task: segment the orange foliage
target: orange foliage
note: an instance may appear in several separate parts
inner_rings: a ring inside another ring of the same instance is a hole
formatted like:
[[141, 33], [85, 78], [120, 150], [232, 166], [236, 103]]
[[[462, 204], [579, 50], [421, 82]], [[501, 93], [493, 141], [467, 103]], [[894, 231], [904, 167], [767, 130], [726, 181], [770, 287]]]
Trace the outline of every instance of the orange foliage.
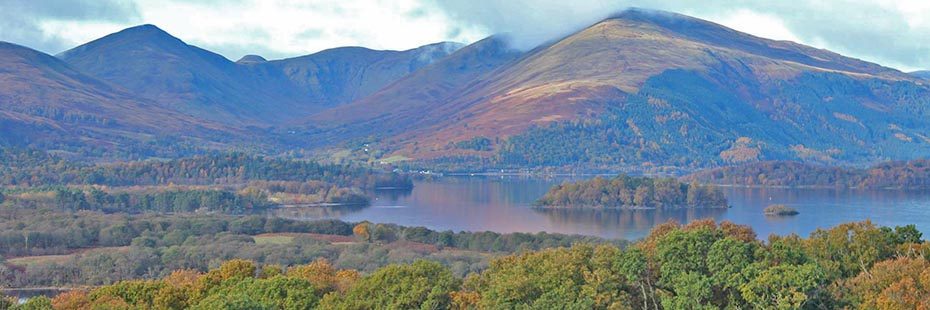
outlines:
[[76, 290], [60, 293], [59, 295], [52, 299], [52, 305], [55, 310], [79, 310], [92, 309], [92, 301], [86, 291]]

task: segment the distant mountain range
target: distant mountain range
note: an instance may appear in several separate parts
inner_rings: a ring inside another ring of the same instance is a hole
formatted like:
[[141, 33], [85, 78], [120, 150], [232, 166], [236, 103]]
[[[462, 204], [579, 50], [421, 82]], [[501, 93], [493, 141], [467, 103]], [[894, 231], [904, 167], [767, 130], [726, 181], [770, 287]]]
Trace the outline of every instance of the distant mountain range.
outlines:
[[[270, 61], [254, 54], [235, 61], [187, 44], [150, 24], [127, 29], [62, 53], [54, 62], [90, 83], [64, 85], [55, 91], [87, 93], [86, 89], [107, 89], [106, 101], [135, 106], [117, 115], [107, 111], [86, 112], [119, 120], [136, 110], [139, 122], [125, 122], [121, 131], [156, 135], [165, 130], [204, 140], [218, 133], [231, 145], [237, 141], [267, 141], [268, 149], [312, 148], [329, 152], [362, 149], [372, 157], [440, 162], [470, 161], [498, 167], [551, 166], [618, 167], [638, 165], [695, 168], [756, 161], [788, 159], [824, 163], [862, 163], [893, 159], [909, 159], [930, 155], [930, 88], [922, 73], [908, 73], [791, 42], [763, 39], [695, 18], [668, 12], [631, 9], [527, 52], [509, 48], [507, 37], [493, 36], [464, 47], [454, 43], [438, 43], [406, 51], [378, 51], [357, 47], [338, 48], [300, 57]], [[38, 117], [30, 108], [52, 104], [66, 110], [82, 111], [68, 102], [49, 99], [49, 91], [31, 92], [27, 89], [41, 86], [40, 80], [25, 79], [21, 88], [0, 86], [0, 97], [17, 95], [21, 104], [3, 103], [4, 114], [18, 106], [23, 117]], [[24, 76], [11, 56], [0, 57], [0, 76]], [[17, 126], [24, 136], [42, 137], [41, 130]], [[45, 140], [1, 141], [32, 146]], [[198, 130], [172, 130], [195, 124]], [[79, 137], [87, 133], [61, 129]], [[71, 95], [57, 94], [53, 98], [67, 98]]]
[[18, 45], [0, 42], [0, 137], [0, 145], [54, 149], [65, 147], [72, 149], [118, 148], [138, 144], [141, 140], [154, 141], [165, 137], [183, 135], [187, 137], [205, 139], [212, 142], [227, 141], [229, 136], [244, 136], [248, 133], [213, 122], [195, 118], [164, 107], [156, 102], [139, 98], [127, 90], [111, 85], [79, 72], [59, 59]]
[[217, 54], [189, 45], [152, 25], [143, 25], [118, 32], [61, 53], [58, 57], [75, 68], [100, 79], [128, 89], [142, 97], [162, 103], [187, 114], [228, 124], [265, 126], [271, 123], [295, 119], [327, 108], [363, 97], [404, 76], [449, 54], [462, 45], [454, 43], [438, 43], [406, 51], [379, 51], [358, 47], [337, 48], [301, 57], [270, 61], [255, 55], [233, 62]]

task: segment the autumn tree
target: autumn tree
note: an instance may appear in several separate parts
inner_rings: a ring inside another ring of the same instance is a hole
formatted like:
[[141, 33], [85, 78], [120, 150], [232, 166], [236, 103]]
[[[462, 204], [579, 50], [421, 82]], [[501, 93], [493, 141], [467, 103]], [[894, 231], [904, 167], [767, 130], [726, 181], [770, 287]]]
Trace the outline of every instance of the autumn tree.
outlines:
[[360, 223], [353, 227], [353, 234], [359, 239], [366, 242], [372, 242], [372, 230], [371, 228], [372, 224], [366, 221]]

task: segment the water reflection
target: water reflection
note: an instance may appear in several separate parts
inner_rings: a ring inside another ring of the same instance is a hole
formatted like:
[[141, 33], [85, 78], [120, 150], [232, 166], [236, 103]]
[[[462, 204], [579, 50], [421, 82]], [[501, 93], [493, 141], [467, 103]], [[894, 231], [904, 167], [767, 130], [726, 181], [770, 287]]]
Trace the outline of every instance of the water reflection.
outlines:
[[[763, 238], [773, 233], [781, 235], [795, 233], [805, 236], [819, 227], [829, 227], [845, 222], [867, 220], [886, 226], [916, 224], [921, 231], [930, 232], [930, 192], [817, 189], [782, 189], [728, 188], [724, 190], [733, 208], [725, 209], [647, 210], [616, 210], [568, 209], [542, 210], [532, 208], [530, 204], [545, 193], [549, 187], [571, 178], [544, 179], [513, 177], [446, 177], [437, 180], [416, 182], [413, 192], [377, 191], [370, 207], [291, 208], [274, 211], [275, 215], [299, 219], [335, 219], [392, 223], [409, 226], [424, 226], [435, 230], [517, 232], [546, 232], [592, 235], [610, 238], [636, 239], [645, 236], [653, 226], [671, 220], [686, 223], [697, 219], [710, 218], [749, 225]], [[762, 210], [770, 204], [786, 204], [800, 211], [801, 215], [790, 217], [765, 217]]]
[[272, 216], [291, 219], [307, 219], [311, 220], [318, 219], [337, 219], [351, 213], [360, 211], [368, 207], [367, 206], [359, 205], [347, 205], [343, 206], [326, 207], [314, 206], [291, 206], [276, 208], [268, 211]]
[[722, 219], [727, 209], [685, 209], [663, 210], [618, 210], [574, 209], [533, 209], [539, 213], [545, 214], [553, 225], [568, 230], [572, 227], [579, 226], [602, 227], [604, 232], [614, 231], [620, 235], [637, 238], [641, 237], [653, 227], [659, 224], [674, 220], [680, 223], [687, 223], [695, 220], [709, 218]]
[[374, 194], [378, 197], [388, 199], [394, 201], [404, 198], [408, 197], [412, 194], [413, 190], [412, 188], [408, 188], [404, 189], [378, 189], [374, 190]]

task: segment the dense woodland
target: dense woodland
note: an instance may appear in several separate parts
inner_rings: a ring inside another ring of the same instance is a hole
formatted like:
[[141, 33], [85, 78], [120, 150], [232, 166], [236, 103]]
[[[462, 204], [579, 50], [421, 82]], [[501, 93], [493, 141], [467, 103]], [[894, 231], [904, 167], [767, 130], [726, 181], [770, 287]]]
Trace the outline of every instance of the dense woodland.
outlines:
[[689, 207], [712, 208], [724, 208], [728, 206], [725, 196], [720, 190], [713, 186], [701, 185], [695, 182], [688, 184], [682, 183], [672, 178], [633, 177], [626, 175], [622, 175], [609, 179], [598, 176], [590, 180], [571, 183], [566, 183], [552, 187], [536, 204], [542, 207], [570, 207], [623, 208], [678, 208]]
[[262, 263], [247, 258], [230, 260], [208, 271], [179, 269], [158, 279], [124, 281], [87, 290], [75, 290], [52, 298], [36, 297], [13, 309], [83, 309], [94, 305], [112, 309], [141, 308], [181, 309], [455, 309], [739, 309], [923, 309], [930, 306], [930, 245], [913, 226], [892, 228], [877, 227], [868, 222], [850, 223], [812, 233], [808, 238], [771, 236], [767, 241], [759, 241], [751, 228], [726, 222], [718, 223], [708, 220], [683, 225], [668, 223], [657, 226], [646, 239], [629, 246], [583, 243], [572, 246], [525, 252], [493, 259], [488, 265], [463, 277], [458, 276], [447, 266], [434, 261], [417, 260], [384, 266], [369, 272], [337, 267], [330, 260], [316, 260], [290, 265]]
[[894, 189], [925, 189], [930, 188], [930, 160], [924, 159], [917, 160], [886, 162], [863, 169], [825, 166], [783, 161], [765, 162], [720, 168], [703, 171], [685, 177], [682, 179], [717, 184], [759, 186], [816, 187], [858, 188], [883, 189], [887, 188]]
[[236, 184], [254, 180], [303, 182], [312, 181], [321, 181], [344, 187], [372, 188], [383, 187], [409, 188], [413, 185], [409, 177], [395, 174], [381, 173], [366, 168], [299, 160], [280, 159], [236, 153], [212, 154], [164, 161], [152, 160], [91, 165], [72, 161], [40, 151], [30, 150], [0, 149], [0, 185], [27, 186], [60, 185], [94, 185], [117, 186], [180, 184], [193, 185]]
[[64, 210], [98, 210], [108, 212], [174, 212], [215, 211], [231, 213], [243, 213], [276, 205], [301, 204], [341, 204], [366, 205], [370, 201], [365, 191], [385, 187], [410, 189], [413, 185], [410, 176], [345, 165], [323, 164], [308, 161], [266, 158], [235, 153], [206, 155], [166, 161], [149, 161], [96, 164], [87, 164], [71, 161], [39, 151], [2, 149], [0, 153], [0, 184], [6, 188], [0, 192], [17, 205], [56, 208]]
[[395, 225], [363, 223], [357, 225], [338, 221], [309, 222], [259, 216], [239, 216], [182, 214], [172, 215], [144, 214], [140, 215], [108, 214], [93, 211], [65, 212], [43, 209], [7, 207], [0, 210], [0, 287], [99, 285], [130, 279], [162, 277], [177, 269], [192, 269], [204, 271], [226, 260], [241, 258], [267, 264], [292, 265], [308, 263], [319, 258], [325, 258], [337, 267], [369, 272], [391, 263], [409, 263], [420, 258], [441, 262], [460, 276], [484, 268], [491, 257], [513, 252], [565, 246], [578, 242], [605, 242], [599, 238], [541, 233], [537, 234], [459, 233], [448, 231], [438, 232], [419, 227], [402, 227]]

